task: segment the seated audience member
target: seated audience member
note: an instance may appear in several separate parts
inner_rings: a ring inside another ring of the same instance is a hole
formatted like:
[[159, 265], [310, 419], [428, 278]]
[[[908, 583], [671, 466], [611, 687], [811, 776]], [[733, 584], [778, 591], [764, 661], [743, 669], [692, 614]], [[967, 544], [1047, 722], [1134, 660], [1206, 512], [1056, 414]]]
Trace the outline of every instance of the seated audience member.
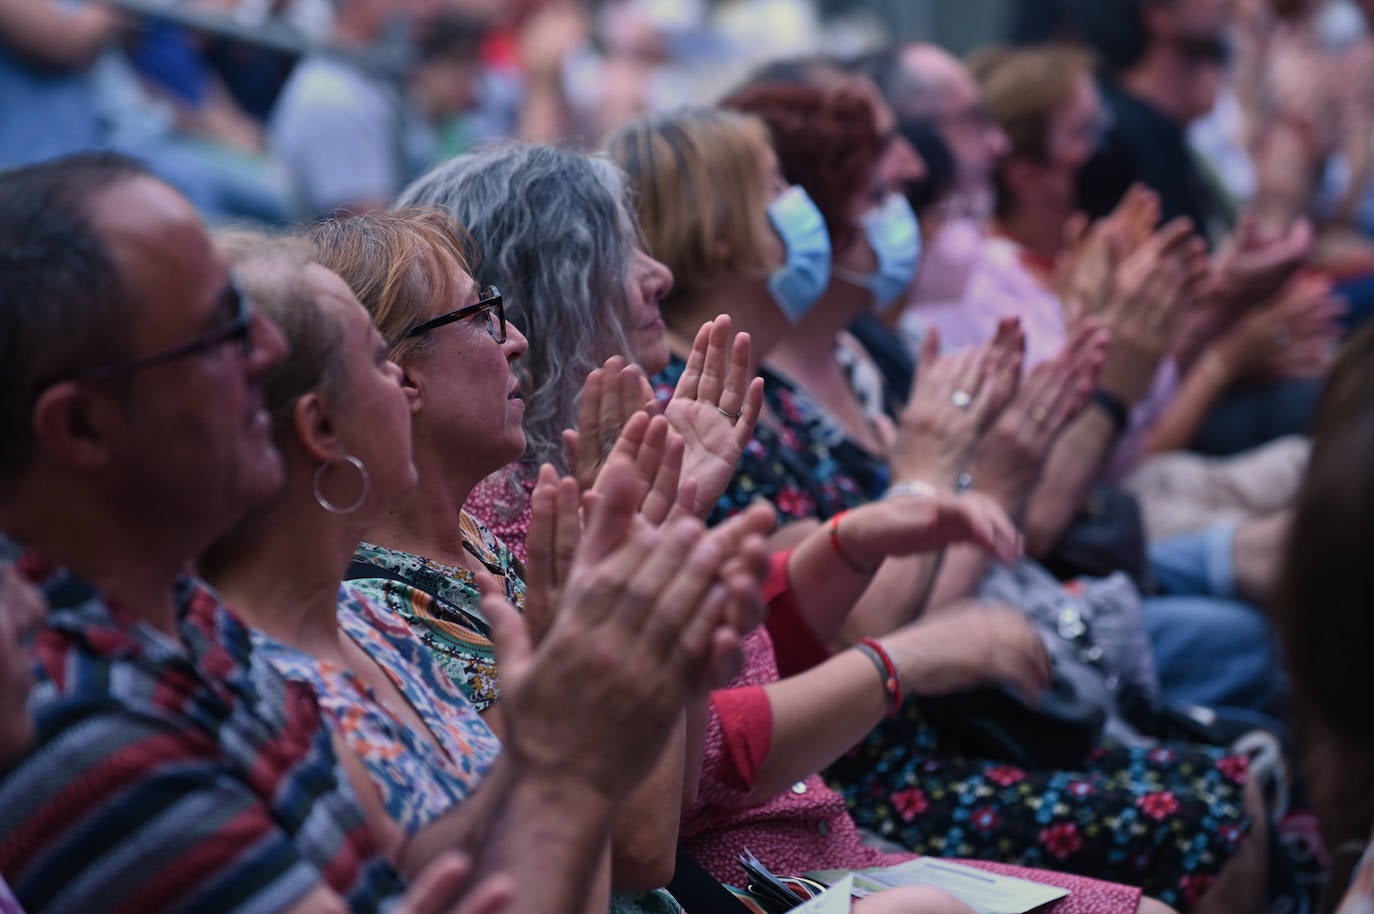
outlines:
[[0, 168], [7, 168], [94, 148], [102, 143], [96, 97], [90, 71], [103, 50], [119, 33], [121, 18], [111, 7], [96, 1], [73, 7], [53, 0], [11, 0], [0, 5], [0, 109], [6, 113], [0, 120]]
[[[523, 560], [532, 489], [544, 462], [588, 485], [606, 441], [631, 414], [654, 401], [645, 377], [663, 370], [669, 357], [660, 303], [673, 287], [674, 275], [644, 250], [622, 172], [605, 159], [549, 146], [510, 143], [460, 157], [427, 174], [403, 193], [402, 204], [439, 206], [470, 234], [482, 255], [475, 263], [478, 282], [500, 288], [512, 323], [532, 333], [528, 350], [516, 366], [525, 400], [525, 454], [481, 483], [472, 493], [472, 511]], [[696, 508], [706, 517], [727, 484], [757, 419], [761, 385], [754, 382], [747, 334], [731, 341], [729, 321], [697, 333], [719, 310], [691, 330], [703, 347], [703, 369], [722, 375], [675, 399], [664, 415], [687, 443], [683, 474], [697, 483]], [[564, 434], [577, 428], [576, 449], [566, 447]]]
[[[987, 448], [970, 473], [976, 484], [1023, 511], [1028, 553], [1033, 557], [1050, 558], [1100, 480], [1112, 448], [1129, 420], [1128, 405], [1142, 401], [1157, 383], [1158, 367], [1175, 335], [1164, 308], [1183, 309], [1191, 297], [1170, 290], [1202, 289], [1197, 250], [1181, 221], [1154, 233], [1152, 216], [1132, 216], [1133, 258], [1118, 270], [1106, 303], [1092, 309], [1112, 333], [1092, 402], [1051, 445], [1041, 476], [1028, 478], [1001, 460], [1007, 449]], [[1238, 586], [1232, 570], [1225, 567], [1230, 530], [1221, 535], [1178, 543], [1168, 558], [1169, 597], [1149, 599], [1145, 612], [1166, 697], [1189, 702], [1268, 710], [1276, 687], [1271, 640], [1266, 621], [1250, 607], [1234, 602], [1236, 594], [1263, 595], [1267, 584], [1263, 575]], [[961, 348], [988, 341], [1000, 320], [1012, 312], [1026, 321], [1029, 355], [1037, 362], [1062, 349], [1069, 322], [1055, 294], [1022, 265], [1009, 241], [988, 238], [975, 221], [951, 218], [928, 250], [909, 313], [925, 317], [941, 330], [940, 341]], [[893, 102], [897, 110], [930, 118], [955, 156], [959, 175], [955, 192], [972, 200], [993, 199], [993, 179], [1008, 148], [1008, 138], [986, 107], [979, 86], [968, 69], [939, 48], [914, 44], [898, 52]], [[936, 589], [936, 605], [948, 586], [960, 594], [982, 578], [973, 565], [957, 580], [954, 562]], [[1200, 667], [1192, 646], [1226, 644], [1234, 651], [1230, 664]], [[1257, 536], [1260, 556], [1272, 555], [1271, 523], [1265, 518]], [[1021, 475], [1025, 493], [999, 492], [995, 480], [1010, 481]], [[1064, 189], [1064, 181], [1048, 179], [1039, 192], [1048, 198]], [[976, 130], [956, 111], [979, 112], [980, 124]], [[1234, 565], [1250, 569], [1248, 535], [1245, 558]], [[1194, 572], [1178, 575], [1185, 557]], [[1128, 208], [1134, 214], [1142, 199], [1135, 198]]]
[[[471, 845], [491, 828], [500, 806], [499, 742], [410, 627], [349, 589], [329, 590], [361, 539], [377, 518], [401, 500], [416, 482], [410, 444], [411, 401], [401, 384], [402, 368], [384, 357], [388, 348], [366, 311], [338, 277], [310, 261], [308, 244], [232, 234], [222, 239], [240, 283], [283, 328], [294, 358], [266, 378], [264, 398], [287, 469], [287, 488], [213, 546], [200, 563], [211, 581], [254, 627], [254, 647], [289, 680], [304, 684], [318, 696], [329, 726], [365, 766], [382, 804], [379, 830], [406, 870], [420, 865], [439, 848]], [[663, 594], [687, 584], [704, 594], [718, 578], [710, 562], [734, 562], [733, 580], [721, 582], [726, 591], [751, 598], [751, 563], [732, 559], [739, 553], [757, 555], [752, 567], [764, 567], [761, 537], [752, 548], [740, 543], [746, 523], [770, 525], [771, 514], [765, 511], [712, 535], [719, 541], [706, 557], [687, 559], [694, 542], [672, 536], [674, 573], [692, 580], [655, 580], [652, 592]], [[601, 474], [597, 491], [606, 499], [626, 484], [623, 471], [640, 457], [623, 439], [612, 455], [616, 468]], [[452, 327], [468, 351], [454, 363], [480, 365], [479, 351], [501, 347], [480, 327]], [[474, 288], [460, 261], [452, 278], [461, 298]], [[593, 882], [588, 909], [605, 908], [606, 889]], [[535, 568], [531, 588], [566, 585]], [[551, 593], [531, 591], [530, 601], [548, 609]], [[494, 630], [510, 626], [509, 609], [491, 619]], [[505, 387], [488, 385], [490, 398], [505, 404]], [[477, 396], [482, 386], [466, 382], [465, 389]], [[456, 244], [457, 237], [438, 235], [433, 240]], [[642, 445], [648, 420], [645, 416], [638, 427]], [[426, 243], [422, 232], [415, 232], [414, 245]], [[666, 492], [661, 502], [671, 505], [675, 493]], [[508, 688], [513, 673], [502, 670]], [[485, 431], [474, 422], [473, 437]]]
[[[1236, 219], [1221, 191], [1189, 149], [1185, 132], [1189, 124], [1212, 109], [1228, 57], [1226, 31], [1233, 20], [1232, 4], [1219, 0], [1193, 3], [1181, 0], [1144, 4], [1129, 0], [1065, 0], [1066, 19], [1106, 68], [1100, 83], [1111, 123], [1101, 145], [1082, 170], [1077, 181], [1078, 206], [1094, 219], [1109, 214], [1134, 184], [1142, 184], [1159, 195], [1164, 220], [1186, 216], [1214, 249], [1213, 270], [1221, 310], [1236, 317], [1274, 295], [1311, 254], [1312, 227], [1303, 219], [1273, 231], [1260, 226], [1251, 213]], [[1191, 443], [1192, 449], [1211, 455], [1231, 455], [1287, 434], [1303, 432], [1321, 386], [1311, 379], [1251, 384], [1229, 396], [1211, 414]]]
[[[433, 155], [433, 138], [425, 121], [425, 113], [415, 109], [408, 96], [410, 73], [387, 73], [342, 55], [309, 55], [297, 64], [275, 104], [270, 121], [270, 146], [289, 174], [299, 211], [312, 218], [340, 212], [363, 212], [384, 208], [405, 182], [428, 166]], [[375, 0], [344, 0], [338, 6], [331, 39], [345, 51], [358, 54], [376, 53], [399, 15], [408, 27], [413, 38], [438, 11], [428, 0], [407, 0], [401, 3], [380, 3]]]
[[[525, 336], [505, 319], [504, 291], [475, 285], [465, 269], [464, 241], [441, 211], [420, 214], [390, 213], [327, 221], [308, 230], [323, 264], [339, 272], [368, 310], [403, 372], [403, 385], [412, 402], [413, 457], [419, 484], [385, 511], [374, 514], [349, 574], [356, 590], [391, 616], [407, 624], [432, 653], [439, 666], [499, 737], [504, 735], [502, 716], [495, 711], [503, 694], [490, 618], [483, 611], [477, 577], [494, 574], [510, 602], [527, 609], [524, 570], [508, 548], [466, 510], [470, 492], [483, 478], [520, 456], [526, 445], [522, 422], [527, 401], [514, 371], [526, 350]], [[654, 772], [618, 814], [611, 883], [619, 890], [651, 890], [665, 885], [671, 877], [680, 804], [663, 800], [681, 796], [686, 737], [681, 721]]]
[[[342, 764], [313, 700], [285, 684], [251, 649], [247, 630], [211, 590], [183, 572], [194, 556], [282, 485], [283, 467], [262, 402], [264, 377], [286, 354], [281, 332], [240, 294], [188, 202], [126, 158], [88, 154], [0, 175], [0, 318], [4, 323], [0, 411], [7, 443], [0, 466], [0, 551], [44, 590], [50, 608], [35, 638], [34, 747], [0, 777], [0, 869], [29, 913], [74, 910], [335, 912], [443, 910], [458, 891], [464, 865], [444, 854], [403, 894], [403, 880], [370, 833], [346, 764]], [[678, 715], [696, 668], [675, 633], [695, 614], [678, 604], [667, 639], [644, 642], [639, 620], [614, 622], [599, 595], [568, 603], [592, 607], [610, 630], [599, 635], [572, 609], [508, 685], [512, 724], [505, 754], [516, 770], [494, 829], [480, 844], [476, 873], [511, 872], [515, 883], [484, 883], [464, 911], [582, 911], [587, 877], [608, 835], [608, 817], [637, 778], [635, 757], [650, 758]], [[173, 878], [148, 880], [147, 860], [177, 861]], [[619, 700], [568, 700], [592, 681]], [[89, 806], [81, 796], [138, 797], [137, 816], [127, 803]], [[589, 756], [573, 746], [588, 738], [596, 744]], [[612, 556], [637, 565], [642, 551]], [[610, 660], [603, 646], [627, 638]], [[624, 549], [651, 545], [635, 534]], [[707, 649], [704, 664], [728, 660]], [[628, 697], [653, 694], [652, 707]]]
[[1341, 914], [1359, 914], [1374, 901], [1373, 858], [1367, 850], [1374, 825], [1374, 786], [1371, 782], [1374, 737], [1365, 710], [1371, 683], [1363, 668], [1374, 632], [1370, 626], [1371, 579], [1366, 567], [1374, 520], [1374, 479], [1369, 470], [1374, 447], [1374, 419], [1368, 395], [1374, 376], [1374, 329], [1362, 328], [1350, 338], [1333, 369], [1316, 416], [1312, 457], [1297, 503], [1282, 569], [1276, 616], [1293, 681], [1295, 707], [1306, 742], [1305, 770], [1326, 845], [1333, 855], [1329, 897], [1339, 897], [1349, 883], [1352, 865], [1356, 867], [1354, 882], [1339, 910]]
[[[699, 317], [723, 306], [752, 337], [765, 359], [792, 319], [819, 300], [827, 285], [825, 220], [801, 187], [787, 188], [759, 120], [736, 112], [700, 109], [645, 119], [625, 127], [609, 140], [609, 152], [629, 172], [648, 244], [681, 278], [664, 304], [670, 344], [680, 348]], [[800, 545], [786, 564], [797, 600], [774, 600], [768, 626], [769, 650], [754, 652], [752, 635], [749, 673], [767, 691], [775, 727], [793, 726], [791, 696], [809, 694], [808, 668], [824, 662], [842, 627], [883, 638], [899, 625], [891, 602], [849, 612], [863, 586], [842, 598], [817, 591], [811, 581], [853, 579], [855, 566], [824, 573], [813, 564], [820, 558], [837, 559], [832, 543], [816, 553]], [[775, 797], [765, 785], [750, 797], [737, 796], [729, 785], [749, 784], [753, 769], [736, 773], [729, 760], [747, 750], [733, 747], [760, 726], [740, 709], [750, 692], [713, 700], [715, 712], [702, 801], [688, 820], [689, 847], [725, 879], [732, 872], [729, 847], [738, 840], [762, 855], [781, 853], [768, 834], [773, 824], [813, 814], [822, 807], [812, 795]], [[825, 447], [834, 435], [813, 442], [788, 416], [795, 408], [785, 404], [761, 422], [720, 513], [725, 513], [757, 496], [769, 497], [789, 519], [829, 518], [841, 511], [822, 490], [821, 469], [845, 465]], [[978, 781], [998, 765], [924, 755], [914, 756], [909, 768], [886, 757], [884, 768], [867, 749], [851, 767], [872, 778], [861, 792], [868, 797], [904, 796], [919, 785], [930, 796], [983, 791]], [[1109, 754], [1088, 773], [1022, 772], [1014, 787], [1019, 797], [1033, 795], [1042, 787], [1062, 794], [1058, 801], [1080, 804], [1085, 826], [1113, 814], [1108, 807], [1132, 762]], [[945, 361], [931, 357], [914, 401], [920, 435], [929, 441], [955, 436], [964, 413], [947, 404], [953, 385]], [[866, 824], [899, 841], [923, 841], [921, 849], [935, 854], [943, 824], [932, 806], [931, 815], [871, 817]], [[906, 499], [895, 497], [840, 514], [835, 528], [845, 549], [866, 539], [858, 523], [870, 510], [898, 510]], [[784, 749], [770, 750], [765, 767], [783, 772], [765, 784], [810, 773], [791, 769]], [[942, 851], [953, 855], [994, 857], [998, 851], [966, 839]], [[1217, 812], [1239, 800], [1239, 785], [1215, 779]], [[1115, 786], [1066, 794], [1052, 786], [1054, 777]], [[807, 123], [814, 136], [827, 132], [837, 110], [812, 111]], [[803, 723], [816, 740], [834, 728], [807, 717]], [[1157, 776], [1175, 782], [1150, 762], [1151, 774], [1137, 785], [1148, 794]], [[1079, 860], [1073, 869], [1092, 876], [1105, 862]], [[1160, 872], [1170, 851], [1160, 847], [1146, 866]], [[837, 744], [864, 736], [872, 721], [857, 730], [836, 735]], [[910, 726], [881, 746], [914, 742]], [[863, 816], [883, 801], [871, 799], [855, 804]], [[924, 468], [908, 465], [908, 472], [932, 472], [927, 445]], [[846, 491], [863, 488], [841, 470]], [[1020, 807], [1009, 801], [998, 812], [1004, 818]], [[895, 560], [888, 560], [878, 575], [894, 575]], [[1202, 806], [1181, 816], [1197, 822]], [[920, 766], [927, 761], [940, 767], [928, 775]], [[711, 228], [720, 223], [734, 228], [724, 235]], [[801, 97], [821, 90], [792, 87]], [[1205, 803], [1200, 794], [1187, 801]]]

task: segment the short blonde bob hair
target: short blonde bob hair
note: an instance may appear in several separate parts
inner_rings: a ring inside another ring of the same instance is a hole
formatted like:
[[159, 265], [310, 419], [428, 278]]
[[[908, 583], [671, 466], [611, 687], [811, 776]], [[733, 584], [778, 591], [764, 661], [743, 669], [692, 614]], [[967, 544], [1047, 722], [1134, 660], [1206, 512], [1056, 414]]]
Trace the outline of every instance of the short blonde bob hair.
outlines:
[[755, 116], [713, 108], [689, 108], [637, 120], [619, 129], [606, 141], [607, 152], [628, 175], [648, 252], [668, 266], [675, 276], [675, 287], [666, 304], [670, 308], [675, 297], [709, 288], [724, 273], [766, 274], [770, 269], [766, 254], [771, 229], [766, 213], [772, 190], [767, 164], [771, 143], [766, 125]]

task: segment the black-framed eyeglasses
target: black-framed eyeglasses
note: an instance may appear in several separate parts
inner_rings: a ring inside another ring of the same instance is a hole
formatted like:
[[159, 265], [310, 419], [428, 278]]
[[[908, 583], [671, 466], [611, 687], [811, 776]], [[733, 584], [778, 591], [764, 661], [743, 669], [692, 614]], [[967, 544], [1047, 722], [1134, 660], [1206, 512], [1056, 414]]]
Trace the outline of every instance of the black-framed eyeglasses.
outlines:
[[484, 329], [500, 345], [508, 338], [502, 297], [500, 291], [494, 286], [486, 286], [479, 294], [479, 300], [473, 304], [442, 315], [422, 323], [406, 334], [407, 338], [415, 336], [448, 324], [481, 314], [484, 318]]
[[250, 300], [242, 291], [236, 279], [232, 277], [221, 297], [233, 308], [234, 316], [224, 325], [208, 331], [184, 343], [157, 353], [99, 367], [78, 375], [78, 380], [93, 381], [105, 381], [152, 367], [200, 354], [230, 342], [238, 342], [245, 357], [251, 355], [253, 348], [251, 333], [255, 310]]

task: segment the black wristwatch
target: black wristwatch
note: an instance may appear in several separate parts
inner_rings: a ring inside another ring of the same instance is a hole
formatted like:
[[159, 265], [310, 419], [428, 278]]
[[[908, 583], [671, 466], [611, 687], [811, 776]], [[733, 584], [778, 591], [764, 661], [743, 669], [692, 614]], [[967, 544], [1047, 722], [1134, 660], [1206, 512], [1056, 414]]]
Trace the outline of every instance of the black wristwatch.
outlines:
[[1091, 402], [1103, 410], [1112, 421], [1116, 434], [1121, 434], [1128, 426], [1130, 413], [1125, 404], [1117, 397], [1099, 388], [1093, 392]]

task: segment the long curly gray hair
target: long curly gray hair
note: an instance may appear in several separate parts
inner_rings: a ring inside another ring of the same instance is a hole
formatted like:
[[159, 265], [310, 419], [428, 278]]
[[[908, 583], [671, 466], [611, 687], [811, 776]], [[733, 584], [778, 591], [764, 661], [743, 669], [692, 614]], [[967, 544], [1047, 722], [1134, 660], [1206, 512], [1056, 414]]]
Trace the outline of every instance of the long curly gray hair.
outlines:
[[569, 466], [560, 433], [575, 424], [577, 401], [586, 376], [612, 355], [632, 356], [625, 324], [627, 278], [640, 240], [624, 174], [607, 159], [557, 147], [521, 143], [497, 145], [457, 157], [421, 177], [401, 194], [397, 206], [432, 206], [444, 209], [470, 234], [477, 250], [471, 258], [479, 284], [495, 284], [502, 292], [507, 316], [529, 339], [528, 353], [517, 364], [527, 398], [524, 426], [528, 445], [522, 462], [529, 467], [549, 462], [565, 473]]

